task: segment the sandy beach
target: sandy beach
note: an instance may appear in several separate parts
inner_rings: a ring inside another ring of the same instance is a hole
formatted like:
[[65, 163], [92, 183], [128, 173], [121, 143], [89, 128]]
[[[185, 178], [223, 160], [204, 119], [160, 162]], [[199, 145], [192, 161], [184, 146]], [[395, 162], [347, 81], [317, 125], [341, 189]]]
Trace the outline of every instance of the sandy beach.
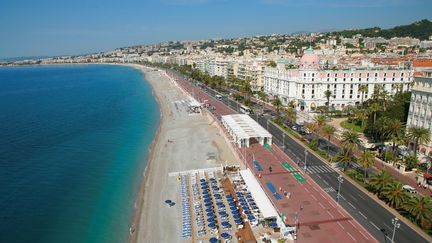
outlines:
[[[167, 173], [195, 169], [216, 167], [222, 164], [238, 164], [234, 155], [214, 122], [204, 114], [189, 114], [182, 102], [188, 99], [187, 95], [172, 81], [163, 73], [138, 65], [130, 65], [140, 70], [145, 74], [145, 79], [151, 84], [154, 94], [158, 99], [161, 111], [161, 124], [153, 145], [146, 170], [143, 176], [143, 184], [136, 202], [136, 213], [132, 228], [131, 242], [183, 242], [181, 235], [181, 215], [180, 188], [176, 177], [169, 177]], [[168, 207], [164, 202], [167, 198], [177, 203], [174, 207]]]

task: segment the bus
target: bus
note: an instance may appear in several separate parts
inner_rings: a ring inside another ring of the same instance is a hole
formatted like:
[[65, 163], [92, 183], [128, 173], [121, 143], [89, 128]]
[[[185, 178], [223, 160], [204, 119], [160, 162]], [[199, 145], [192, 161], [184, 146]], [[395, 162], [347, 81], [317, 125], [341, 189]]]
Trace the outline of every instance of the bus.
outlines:
[[245, 114], [251, 114], [251, 109], [243, 105], [240, 106], [240, 111]]

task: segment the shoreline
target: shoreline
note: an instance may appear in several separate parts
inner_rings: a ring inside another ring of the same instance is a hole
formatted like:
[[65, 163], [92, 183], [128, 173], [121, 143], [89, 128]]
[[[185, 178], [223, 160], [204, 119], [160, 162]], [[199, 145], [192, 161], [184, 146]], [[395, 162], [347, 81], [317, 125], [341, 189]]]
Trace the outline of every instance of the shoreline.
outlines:
[[136, 233], [140, 231], [140, 216], [143, 210], [144, 199], [145, 193], [145, 189], [148, 184], [149, 178], [149, 174], [155, 159], [155, 148], [159, 141], [160, 141], [161, 129], [164, 122], [165, 115], [165, 111], [162, 107], [161, 98], [151, 81], [148, 79], [148, 75], [145, 69], [148, 68], [144, 66], [137, 64], [111, 64], [116, 65], [131, 67], [141, 72], [144, 77], [144, 81], [148, 83], [152, 90], [152, 94], [155, 98], [158, 104], [160, 112], [160, 121], [156, 132], [151, 145], [149, 148], [149, 154], [147, 158], [147, 163], [143, 172], [141, 182], [136, 196], [134, 202], [134, 211], [131, 222], [129, 230], [129, 243], [136, 243], [138, 240], [138, 233]]

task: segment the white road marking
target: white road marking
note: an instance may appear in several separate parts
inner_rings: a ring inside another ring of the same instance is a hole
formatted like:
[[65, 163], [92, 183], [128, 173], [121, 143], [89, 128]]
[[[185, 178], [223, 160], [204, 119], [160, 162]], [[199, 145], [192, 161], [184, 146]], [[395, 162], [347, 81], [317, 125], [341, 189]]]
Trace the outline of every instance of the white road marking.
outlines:
[[324, 210], [325, 208], [321, 203], [320, 201], [319, 204]]
[[311, 192], [305, 187], [304, 189], [309, 193]]
[[378, 230], [379, 230], [381, 229], [377, 226], [371, 221], [370, 222], [372, 225], [373, 226]]
[[323, 178], [318, 174], [316, 174], [317, 177], [321, 179]]
[[337, 222], [338, 226], [339, 225], [343, 230], [344, 228], [340, 222]]
[[347, 233], [353, 240], [357, 242], [357, 241], [348, 231]]
[[334, 217], [328, 210], [327, 212], [333, 219]]
[[329, 186], [329, 183], [325, 180], [323, 180], [326, 185]]
[[351, 221], [348, 222], [353, 226], [353, 227], [357, 229], [357, 226]]
[[356, 209], [356, 207], [349, 202], [348, 203], [352, 208]]
[[316, 201], [317, 201], [316, 197], [313, 195], [311, 195], [312, 198]]
[[369, 239], [368, 238], [362, 231], [362, 230], [359, 231], [365, 239]]
[[346, 200], [345, 197], [344, 198], [341, 194], [340, 197], [344, 200]]
[[367, 218], [363, 213], [359, 211], [359, 214], [365, 218], [366, 220]]

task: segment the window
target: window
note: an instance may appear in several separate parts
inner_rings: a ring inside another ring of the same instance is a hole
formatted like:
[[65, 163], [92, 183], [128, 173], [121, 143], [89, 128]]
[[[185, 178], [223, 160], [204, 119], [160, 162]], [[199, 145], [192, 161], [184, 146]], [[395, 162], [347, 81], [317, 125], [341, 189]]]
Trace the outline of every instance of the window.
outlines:
[[327, 89], [330, 89], [330, 84], [328, 84], [327, 87]]
[[327, 77], [330, 77], [330, 73], [327, 73]]
[[352, 83], [353, 79], [353, 78], [351, 78], [350, 80]]
[[304, 77], [306, 77], [306, 73], [304, 73]]
[[392, 81], [395, 81], [395, 78], [392, 78]]
[[359, 73], [359, 77], [362, 77], [362, 73]]
[[378, 77], [378, 73], [375, 73], [375, 77]]
[[403, 71], [401, 74], [401, 77], [405, 76], [404, 75]]
[[312, 77], [314, 77], [314, 73], [312, 73]]
[[352, 99], [352, 95], [350, 95], [349, 98]]
[[327, 77], [327, 81], [330, 81], [329, 77], [328, 79]]
[[346, 81], [346, 78], [343, 78], [343, 81]]
[[345, 97], [345, 95], [342, 95], [342, 99], [346, 98]]
[[386, 74], [388, 73], [384, 73], [384, 77], [388, 76]]
[[394, 72], [393, 72], [392, 75], [394, 78], [396, 73]]
[[386, 78], [383, 78], [383, 81], [386, 81]]
[[369, 81], [369, 78], [367, 78], [366, 81]]

